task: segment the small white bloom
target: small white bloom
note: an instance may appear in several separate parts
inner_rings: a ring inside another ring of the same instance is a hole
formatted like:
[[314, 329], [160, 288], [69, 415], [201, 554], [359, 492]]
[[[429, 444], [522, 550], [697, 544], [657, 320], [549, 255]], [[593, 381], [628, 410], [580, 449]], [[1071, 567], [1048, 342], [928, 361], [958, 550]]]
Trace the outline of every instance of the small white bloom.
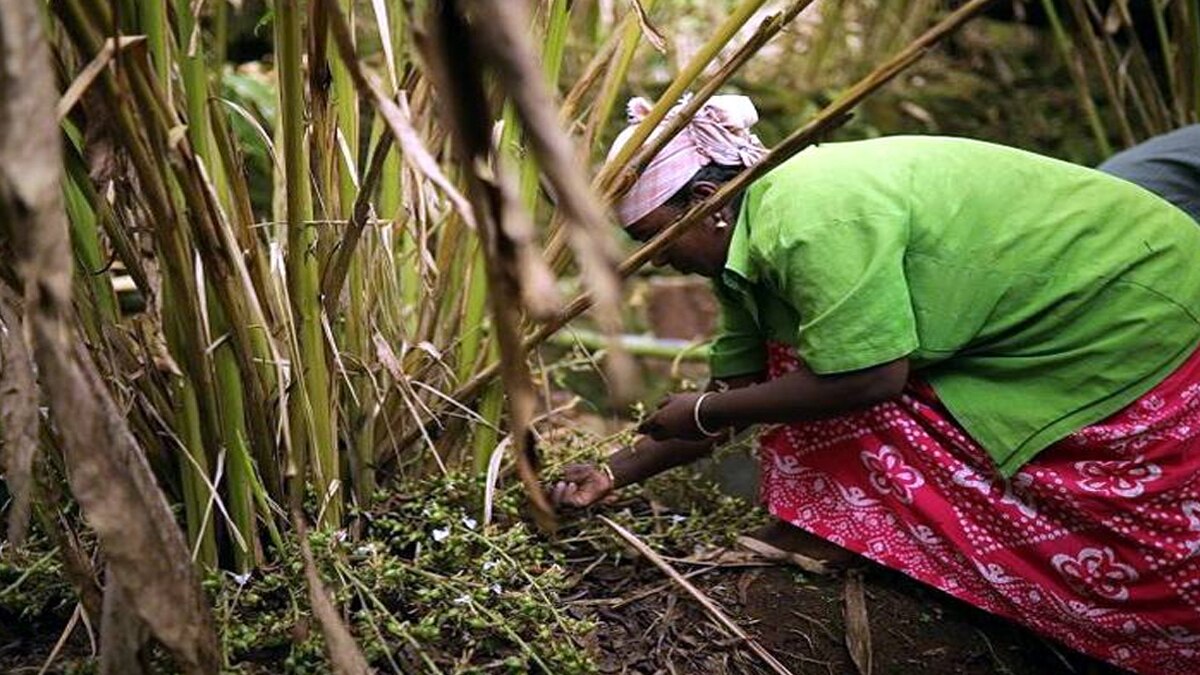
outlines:
[[484, 572], [490, 571], [498, 566], [497, 562], [492, 560], [484, 561], [482, 568]]
[[450, 528], [448, 525], [447, 527], [433, 530], [432, 535], [436, 542], [440, 542], [446, 539], [450, 534]]
[[463, 525], [469, 529], [474, 530], [477, 525], [477, 521], [473, 518], [469, 516], [464, 516], [461, 521]]
[[677, 514], [672, 514], [670, 517], [672, 524], [678, 524], [686, 521], [687, 517], [683, 515]]
[[498, 583], [494, 583], [488, 588], [494, 595], [499, 595], [503, 592], [501, 587]]
[[349, 536], [348, 532], [344, 528], [339, 530], [335, 531], [334, 536], [335, 540], [340, 543], [345, 542]]
[[451, 600], [454, 605], [465, 605], [470, 604], [471, 598], [465, 594]]
[[235, 582], [240, 587], [244, 586], [250, 580], [251, 576], [251, 572], [247, 572], [242, 574], [233, 574], [233, 578]]

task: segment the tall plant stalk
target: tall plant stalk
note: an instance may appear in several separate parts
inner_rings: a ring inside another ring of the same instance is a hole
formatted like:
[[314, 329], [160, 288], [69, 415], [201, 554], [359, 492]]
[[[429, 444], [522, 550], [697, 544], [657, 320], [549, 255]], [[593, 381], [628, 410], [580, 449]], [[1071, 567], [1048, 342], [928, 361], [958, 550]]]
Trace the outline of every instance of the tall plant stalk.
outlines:
[[311, 222], [312, 209], [305, 138], [305, 100], [301, 67], [301, 13], [297, 0], [275, 0], [276, 60], [280, 69], [280, 97], [279, 120], [282, 131], [286, 198], [287, 282], [293, 329], [293, 350], [291, 368], [295, 386], [289, 397], [288, 423], [293, 452], [289, 460], [290, 501], [297, 507], [303, 500], [307, 471], [311, 470], [315, 479], [313, 485], [322, 508], [321, 526], [341, 523], [342, 497], [338, 459], [333, 431], [335, 411], [331, 405], [330, 379], [325, 354], [326, 345], [320, 318], [319, 267], [316, 252], [317, 234]]

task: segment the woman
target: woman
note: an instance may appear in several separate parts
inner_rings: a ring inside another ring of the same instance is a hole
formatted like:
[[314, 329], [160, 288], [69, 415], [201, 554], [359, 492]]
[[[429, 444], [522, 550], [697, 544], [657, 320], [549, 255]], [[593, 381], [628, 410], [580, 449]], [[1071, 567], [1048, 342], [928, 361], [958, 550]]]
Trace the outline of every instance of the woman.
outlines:
[[[727, 209], [681, 236], [656, 262], [712, 278], [724, 316], [710, 356], [714, 383], [707, 392], [673, 395], [638, 428], [645, 436], [600, 467], [572, 466], [552, 491], [560, 504], [587, 507], [617, 488], [705, 455], [734, 428], [771, 424], [760, 437], [761, 497], [777, 521], [771, 544], [830, 559], [847, 550], [889, 566], [986, 610], [1008, 617], [1096, 657], [1142, 673], [1193, 673], [1200, 658], [1200, 231], [1187, 215], [1140, 187], [1097, 171], [1001, 146], [954, 138], [895, 137], [809, 148], [756, 181]], [[748, 129], [757, 117], [744, 97], [715, 97], [646, 169], [616, 210], [631, 237], [646, 241], [764, 152]], [[646, 107], [632, 104], [634, 122]]]

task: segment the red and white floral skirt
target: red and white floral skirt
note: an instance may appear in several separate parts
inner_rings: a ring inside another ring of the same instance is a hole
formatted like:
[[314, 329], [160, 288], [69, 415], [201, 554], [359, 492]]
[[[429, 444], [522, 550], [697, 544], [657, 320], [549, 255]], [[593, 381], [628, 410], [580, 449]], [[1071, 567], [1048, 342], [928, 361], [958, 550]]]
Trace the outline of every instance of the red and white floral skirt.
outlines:
[[[1004, 616], [1092, 656], [1140, 673], [1200, 673], [1200, 352], [1135, 404], [1048, 447], [1006, 482], [983, 450], [960, 428], [926, 383], [913, 379], [900, 399], [861, 412], [827, 420], [774, 427], [760, 438], [761, 496], [772, 515], [990, 612]], [[789, 346], [771, 344], [770, 375], [776, 378], [800, 365]]]

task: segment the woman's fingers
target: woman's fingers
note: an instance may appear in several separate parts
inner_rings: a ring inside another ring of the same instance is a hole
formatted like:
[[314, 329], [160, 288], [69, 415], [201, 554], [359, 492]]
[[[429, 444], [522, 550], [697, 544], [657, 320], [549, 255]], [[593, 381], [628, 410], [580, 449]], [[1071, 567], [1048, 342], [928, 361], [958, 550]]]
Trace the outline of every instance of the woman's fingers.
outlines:
[[552, 489], [550, 495], [552, 503], [556, 505], [563, 505], [575, 507], [580, 507], [589, 505], [591, 501], [591, 497], [585, 494], [579, 483], [572, 481], [559, 481]]

